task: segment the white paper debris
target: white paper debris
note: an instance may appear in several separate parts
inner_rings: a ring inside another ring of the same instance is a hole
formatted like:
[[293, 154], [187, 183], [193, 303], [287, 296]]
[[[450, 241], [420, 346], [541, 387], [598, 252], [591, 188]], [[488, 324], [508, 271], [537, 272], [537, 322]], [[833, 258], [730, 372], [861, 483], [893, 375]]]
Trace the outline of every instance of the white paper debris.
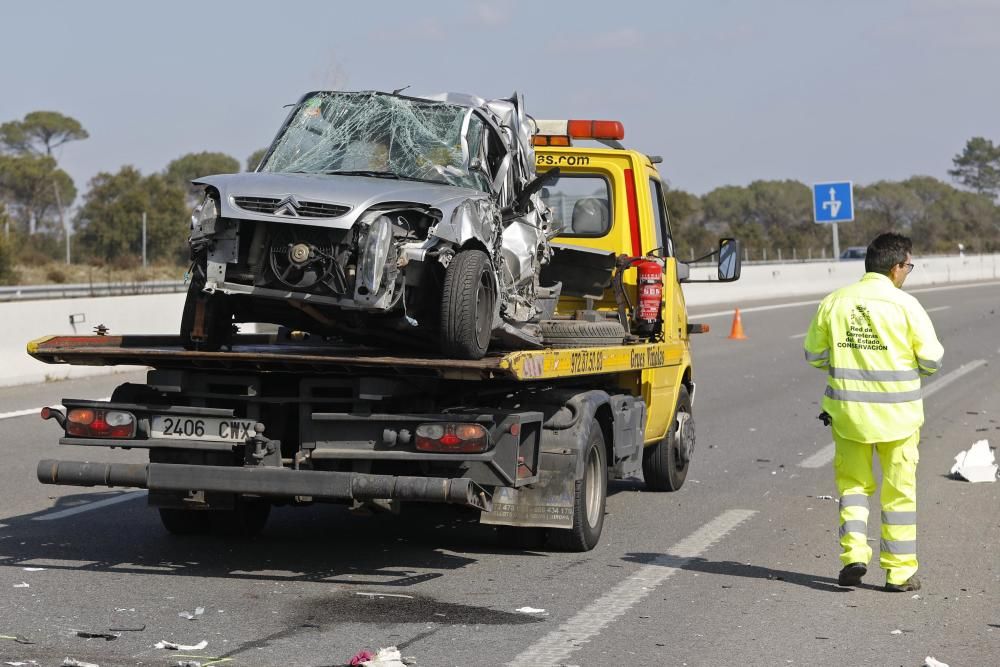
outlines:
[[390, 647], [380, 648], [374, 657], [370, 660], [361, 662], [364, 667], [405, 667], [406, 663], [403, 662], [400, 651], [394, 646]]
[[186, 651], [195, 651], [202, 650], [207, 647], [208, 643], [207, 640], [203, 640], [195, 645], [184, 645], [166, 641], [161, 641], [156, 644], [154, 648], [162, 649]]
[[61, 667], [99, 667], [99, 665], [95, 663], [86, 662], [78, 660], [68, 657], [66, 657], [61, 664]]
[[25, 567], [21, 569], [25, 570], [23, 571], [32, 572], [43, 571], [47, 568], [37, 567]]
[[992, 482], [996, 480], [998, 467], [995, 461], [995, 456], [987, 440], [980, 440], [973, 444], [968, 450], [960, 452], [955, 458], [955, 463], [952, 467], [950, 472], [952, 476], [971, 482]]
[[927, 656], [925, 659], [924, 667], [949, 667], [949, 665], [945, 663], [941, 662], [930, 656]]
[[525, 606], [514, 610], [519, 613], [530, 614], [536, 614], [545, 613], [545, 609], [535, 608], [529, 606]]
[[38, 662], [34, 660], [29, 660], [27, 661], [9, 661], [4, 663], [5, 665], [9, 665], [13, 667], [21, 667], [33, 665], [38, 665]]
[[892, 630], [890, 634], [896, 635], [900, 635], [902, 634], [902, 630], [898, 629], [894, 629], [896, 630]]
[[188, 612], [186, 611], [178, 613], [178, 616], [184, 618], [188, 620], [195, 620], [204, 613], [205, 610], [204, 607], [198, 607], [192, 612]]
[[29, 588], [30, 586], [29, 584], [25, 582], [21, 582], [20, 584], [15, 584], [14, 583], [13, 588]]

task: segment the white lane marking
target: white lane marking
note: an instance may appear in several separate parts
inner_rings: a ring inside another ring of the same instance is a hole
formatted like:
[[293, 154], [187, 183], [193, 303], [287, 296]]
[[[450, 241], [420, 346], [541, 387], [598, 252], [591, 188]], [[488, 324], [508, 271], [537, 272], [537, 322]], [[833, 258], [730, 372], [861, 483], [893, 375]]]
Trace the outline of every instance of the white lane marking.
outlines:
[[792, 339], [798, 339], [806, 337], [807, 333], [801, 333], [799, 334], [793, 335], [788, 338]]
[[989, 281], [991, 282], [971, 283], [959, 285], [949, 285], [914, 289], [906, 291], [912, 294], [915, 293], [927, 293], [931, 292], [944, 291], [974, 287], [980, 287], [1000, 285], [1000, 281]]
[[952, 306], [939, 306], [941, 307], [936, 307], [927, 309], [924, 311], [928, 313], [946, 310], [950, 308]]
[[[922, 391], [922, 398], [927, 398], [967, 374], [986, 364], [987, 360], [979, 359], [963, 365], [951, 372], [928, 384]], [[832, 442], [798, 464], [802, 468], [818, 468], [824, 466], [834, 459], [835, 451], [835, 443]]]
[[634, 606], [670, 577], [680, 572], [689, 561], [701, 554], [757, 512], [753, 510], [734, 509], [723, 513], [642, 567], [636, 572], [517, 656], [507, 665], [553, 665], [564, 664], [565, 659], [614, 621], [624, 615]]
[[[906, 290], [909, 294], [922, 293], [999, 285], [1000, 281], [990, 281], [992, 282], [975, 283], [934, 287]], [[800, 301], [739, 309], [741, 313], [755, 312], [819, 304], [819, 299]], [[688, 319], [694, 321], [701, 318], [705, 318], [732, 315], [735, 308], [728, 310], [697, 314], [689, 314]]]
[[34, 521], [47, 521], [60, 519], [97, 509], [124, 502], [136, 499], [144, 495], [148, 492], [144, 489], [120, 494], [101, 500], [90, 502], [85, 504], [33, 518]]
[[[809, 305], [815, 305], [819, 303], [819, 299], [814, 300], [794, 302], [753, 307], [743, 308], [739, 309], [741, 313], [755, 312], [786, 308]], [[733, 315], [735, 308], [729, 310], [698, 314], [689, 314], [688, 319], [694, 321], [705, 318], [722, 316]]]
[[[17, 417], [33, 415], [38, 415], [43, 407], [38, 407], [3, 413], [0, 413], [0, 420]], [[111, 396], [94, 399], [87, 399], [89, 400], [101, 402], [106, 402], [111, 400]], [[65, 410], [64, 406], [60, 404], [52, 406], [47, 406], [57, 408], [61, 410]]]

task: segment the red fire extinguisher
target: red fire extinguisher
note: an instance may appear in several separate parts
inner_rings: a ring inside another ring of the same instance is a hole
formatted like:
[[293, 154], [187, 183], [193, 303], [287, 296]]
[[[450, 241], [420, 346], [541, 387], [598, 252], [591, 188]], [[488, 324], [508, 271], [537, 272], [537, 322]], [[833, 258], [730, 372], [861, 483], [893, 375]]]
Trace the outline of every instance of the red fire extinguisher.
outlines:
[[638, 273], [638, 306], [635, 311], [636, 332], [645, 335], [654, 335], [659, 329], [661, 309], [663, 297], [663, 266], [660, 260], [652, 258], [645, 258], [635, 263]]

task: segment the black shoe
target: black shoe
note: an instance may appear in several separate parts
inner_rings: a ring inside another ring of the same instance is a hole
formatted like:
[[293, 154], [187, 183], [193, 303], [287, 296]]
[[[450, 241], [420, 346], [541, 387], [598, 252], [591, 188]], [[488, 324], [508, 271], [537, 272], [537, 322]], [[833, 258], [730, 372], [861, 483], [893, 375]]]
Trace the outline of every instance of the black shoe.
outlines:
[[851, 563], [843, 567], [838, 576], [838, 585], [844, 587], [857, 586], [861, 584], [862, 578], [867, 573], [867, 566], [863, 563], [858, 562]]
[[892, 584], [887, 582], [885, 585], [884, 590], [888, 592], [909, 592], [919, 590], [921, 586], [919, 579], [915, 575], [910, 577], [907, 581], [901, 584]]

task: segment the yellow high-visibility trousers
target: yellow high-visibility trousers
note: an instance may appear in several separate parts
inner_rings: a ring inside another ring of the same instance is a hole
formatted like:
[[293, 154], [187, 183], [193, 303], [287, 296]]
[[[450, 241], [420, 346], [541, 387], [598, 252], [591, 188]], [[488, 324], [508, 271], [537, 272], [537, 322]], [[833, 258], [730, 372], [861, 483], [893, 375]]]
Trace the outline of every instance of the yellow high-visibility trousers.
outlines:
[[834, 468], [840, 500], [840, 525], [839, 534], [842, 551], [840, 558], [843, 564], [856, 563], [868, 564], [873, 552], [867, 541], [867, 527], [869, 515], [869, 499], [877, 488], [872, 468], [873, 451], [877, 451], [883, 474], [881, 494], [881, 516], [880, 567], [887, 571], [887, 583], [898, 585], [906, 582], [918, 569], [916, 550], [916, 473], [919, 456], [919, 430], [905, 439], [879, 443], [863, 443], [842, 438], [834, 430], [835, 454]]

